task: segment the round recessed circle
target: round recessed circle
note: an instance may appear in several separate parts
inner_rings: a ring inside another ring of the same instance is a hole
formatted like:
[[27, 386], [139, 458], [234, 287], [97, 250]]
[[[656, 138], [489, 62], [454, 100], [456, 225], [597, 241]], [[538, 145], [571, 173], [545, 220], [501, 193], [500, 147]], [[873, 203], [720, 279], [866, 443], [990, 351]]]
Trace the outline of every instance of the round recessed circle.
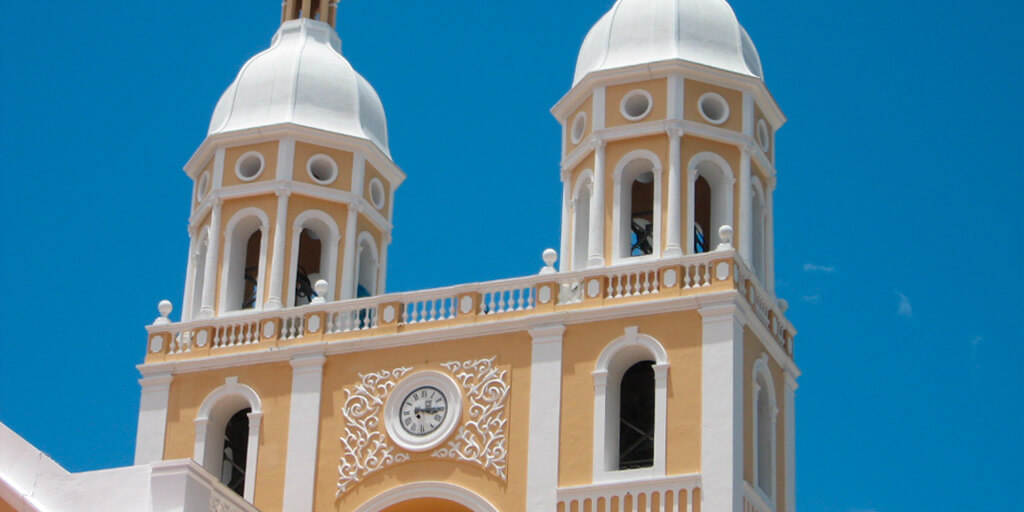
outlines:
[[235, 170], [237, 176], [244, 181], [251, 181], [257, 178], [263, 171], [265, 164], [264, 157], [258, 152], [252, 151], [242, 155], [238, 160]]
[[385, 192], [384, 187], [380, 179], [375, 177], [370, 181], [370, 200], [374, 207], [379, 210], [383, 208], [385, 203]]
[[150, 344], [150, 348], [151, 352], [156, 353], [160, 352], [163, 347], [163, 343], [164, 339], [162, 335], [156, 335], [152, 337]]
[[338, 172], [338, 168], [333, 159], [326, 155], [322, 154], [317, 154], [309, 159], [307, 163], [307, 171], [312, 180], [318, 184], [325, 185], [332, 183], [337, 178]]
[[196, 201], [199, 202], [203, 200], [206, 196], [209, 191], [209, 183], [210, 177], [208, 172], [204, 172], [200, 177], [196, 189]]
[[424, 451], [435, 447], [445, 440], [454, 430], [461, 420], [462, 397], [460, 388], [452, 378], [440, 372], [428, 370], [410, 375], [398, 383], [388, 396], [385, 406], [385, 427], [390, 438], [402, 448], [412, 451]]
[[653, 98], [647, 91], [638, 89], [630, 92], [625, 95], [620, 105], [620, 109], [623, 116], [630, 121], [637, 121], [642, 119], [650, 113], [653, 103]]
[[574, 118], [571, 127], [571, 139], [573, 144], [578, 144], [582, 139], [586, 129], [587, 117], [586, 113], [581, 111]]
[[770, 150], [771, 141], [770, 132], [764, 119], [760, 119], [757, 124], [755, 135], [758, 143], [762, 150], [766, 152]]
[[713, 124], [723, 124], [729, 117], [730, 112], [728, 104], [724, 97], [714, 92], [708, 92], [701, 96], [698, 102], [698, 108], [702, 116], [709, 122]]

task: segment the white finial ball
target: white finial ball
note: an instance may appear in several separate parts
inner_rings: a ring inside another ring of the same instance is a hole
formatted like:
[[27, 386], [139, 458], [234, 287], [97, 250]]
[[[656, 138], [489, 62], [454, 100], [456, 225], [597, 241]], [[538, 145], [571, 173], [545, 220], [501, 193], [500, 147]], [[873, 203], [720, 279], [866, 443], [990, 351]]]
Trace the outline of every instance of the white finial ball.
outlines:
[[733, 236], [733, 228], [728, 225], [722, 225], [719, 230], [719, 235], [721, 240], [726, 243], [731, 243]]
[[549, 248], [544, 250], [542, 254], [542, 258], [544, 262], [547, 266], [553, 266], [558, 258], [558, 253], [553, 249]]
[[314, 285], [314, 289], [318, 296], [322, 296], [326, 295], [328, 289], [328, 285], [327, 280], [321, 279], [316, 281]]
[[158, 311], [162, 317], [166, 317], [173, 311], [173, 307], [172, 303], [168, 300], [161, 300], [158, 304]]

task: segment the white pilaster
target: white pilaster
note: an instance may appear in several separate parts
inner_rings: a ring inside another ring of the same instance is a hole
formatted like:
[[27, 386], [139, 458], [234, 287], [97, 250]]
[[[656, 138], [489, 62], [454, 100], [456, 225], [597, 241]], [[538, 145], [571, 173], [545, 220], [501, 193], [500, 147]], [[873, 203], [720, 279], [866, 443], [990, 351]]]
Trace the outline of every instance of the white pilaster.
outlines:
[[744, 146], [741, 151], [740, 168], [740, 197], [739, 226], [733, 226], [739, 231], [739, 251], [745, 263], [752, 268], [752, 251], [753, 247], [752, 234], [753, 223], [752, 204], [751, 158], [750, 149]]
[[683, 256], [682, 249], [680, 245], [682, 212], [681, 197], [681, 140], [683, 133], [682, 129], [675, 127], [668, 129], [670, 139], [669, 168], [667, 184], [668, 188], [668, 210], [666, 222], [666, 244], [664, 256], [670, 258]]
[[785, 432], [784, 438], [785, 446], [784, 472], [785, 476], [785, 512], [796, 512], [795, 495], [795, 392], [797, 384], [794, 378], [787, 373], [785, 380], [784, 406], [785, 410], [784, 424]]
[[356, 296], [355, 285], [355, 252], [357, 233], [357, 220], [362, 194], [365, 172], [365, 157], [357, 152], [354, 157], [352, 183], [353, 195], [357, 197], [348, 206], [348, 212], [345, 229], [343, 236], [344, 244], [342, 286], [340, 298], [352, 298]]
[[589, 224], [588, 250], [589, 254], [587, 268], [601, 267], [605, 265], [604, 249], [605, 229], [605, 213], [606, 179], [605, 158], [606, 142], [601, 139], [597, 139], [594, 144], [595, 165], [594, 174], [594, 193], [591, 199], [591, 206]]
[[765, 263], [765, 285], [769, 293], [774, 295], [775, 291], [774, 242], [774, 221], [773, 198], [776, 185], [776, 181], [772, 178], [765, 193], [766, 208], [765, 231], [765, 255], [764, 259]]
[[323, 369], [326, 358], [319, 354], [299, 356], [291, 360], [293, 371], [292, 388], [291, 392], [283, 504], [283, 510], [292, 511], [312, 511], [313, 504], [320, 416]]
[[140, 400], [140, 408], [137, 431], [135, 458], [134, 464], [139, 465], [163, 460], [164, 444], [166, 428], [169, 391], [172, 378], [171, 374], [160, 374], [145, 377], [139, 380], [142, 388]]
[[226, 151], [224, 147], [216, 149], [214, 158], [213, 181], [211, 189], [219, 189], [223, 187], [223, 180], [225, 157]]
[[247, 444], [246, 470], [243, 494], [244, 499], [249, 503], [253, 503], [254, 498], [257, 470], [259, 441], [262, 417], [262, 412], [251, 412], [246, 415], [249, 421], [249, 430]]
[[197, 250], [196, 250], [198, 234], [199, 227], [197, 227], [195, 233], [191, 227], [188, 229], [189, 239], [189, 244], [186, 273], [186, 280], [184, 294], [180, 316], [182, 322], [191, 320], [191, 314], [193, 307], [194, 287], [198, 284], [195, 283], [196, 271], [199, 265], [204, 265], [205, 261], [197, 261]]
[[605, 121], [606, 117], [605, 113], [606, 93], [606, 88], [602, 86], [594, 89], [592, 100], [592, 116], [593, 120], [592, 125], [592, 133], [594, 133], [605, 128]]
[[271, 261], [271, 272], [270, 287], [266, 309], [278, 309], [283, 308], [282, 297], [288, 295], [284, 293], [285, 253], [285, 241], [287, 225], [287, 214], [290, 191], [282, 188], [276, 190], [277, 198], [277, 208], [274, 231], [273, 246], [273, 255]]
[[712, 512], [742, 511], [743, 480], [742, 393], [743, 329], [738, 310], [732, 302], [701, 307], [699, 311], [702, 318], [702, 430], [701, 457], [704, 510]]
[[532, 340], [529, 431], [527, 493], [527, 511], [554, 511], [557, 507], [558, 469], [558, 457], [560, 430], [560, 402], [562, 355], [562, 340], [565, 329], [564, 325], [549, 325], [529, 329]]
[[668, 102], [667, 100], [668, 117], [671, 119], [684, 120], [685, 91], [685, 80], [683, 76], [678, 74], [673, 74], [668, 77]]
[[279, 143], [277, 165], [277, 180], [288, 181], [293, 180], [294, 172], [294, 164], [295, 142], [295, 138], [284, 138]]
[[[686, 244], [683, 249], [685, 254], [693, 254], [695, 250], [694, 225], [695, 227], [695, 183], [698, 176], [696, 170], [688, 169], [687, 174], [688, 186], [687, 184], [686, 207], [686, 215], [687, 223], [685, 226], [685, 234]], [[710, 233], [705, 235], [710, 242]]]
[[386, 232], [382, 237], [380, 259], [378, 266], [377, 294], [382, 294], [386, 293], [386, 282], [387, 272], [388, 250], [392, 240], [390, 232]]
[[217, 266], [222, 228], [221, 223], [221, 215], [223, 200], [218, 197], [214, 201], [211, 217], [209, 240], [206, 256], [200, 314], [200, 318], [210, 318], [214, 316], [217, 278], [219, 274]]

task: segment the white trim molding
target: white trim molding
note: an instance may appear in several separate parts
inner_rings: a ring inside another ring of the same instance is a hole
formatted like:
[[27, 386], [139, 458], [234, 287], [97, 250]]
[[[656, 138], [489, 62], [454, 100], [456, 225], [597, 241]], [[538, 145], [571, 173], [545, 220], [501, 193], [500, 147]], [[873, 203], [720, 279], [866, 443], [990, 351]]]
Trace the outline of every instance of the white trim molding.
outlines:
[[698, 311], [702, 318], [702, 361], [701, 365], [702, 385], [701, 410], [702, 425], [701, 438], [701, 451], [704, 510], [715, 511], [729, 511], [742, 510], [743, 480], [743, 431], [742, 427], [743, 399], [742, 390], [743, 368], [743, 327], [739, 311], [733, 301], [703, 304]]
[[420, 498], [438, 498], [452, 501], [469, 509], [474, 512], [498, 512], [497, 508], [485, 499], [471, 491], [459, 486], [444, 482], [434, 481], [429, 481], [405, 484], [388, 490], [372, 498], [356, 508], [354, 512], [378, 512], [391, 506], [407, 501]]
[[[630, 326], [625, 329], [625, 333], [608, 344], [601, 353], [592, 372], [594, 388], [593, 482], [604, 482], [659, 477], [665, 476], [666, 450], [667, 387], [669, 364], [667, 352], [655, 338], [638, 332], [638, 327]], [[623, 374], [632, 364], [649, 359], [654, 360], [655, 393], [654, 436], [654, 459], [652, 467], [626, 470], [618, 470], [619, 410], [620, 392], [619, 388]]]
[[139, 465], [163, 460], [163, 456], [165, 439], [170, 385], [172, 381], [172, 374], [166, 373], [147, 376], [139, 380], [141, 386], [140, 409], [138, 423], [134, 464]]
[[228, 377], [223, 385], [212, 391], [203, 401], [194, 422], [196, 431], [195, 435], [193, 459], [214, 475], [220, 475], [221, 459], [219, 446], [223, 441], [222, 436], [208, 435], [223, 430], [230, 416], [248, 407], [249, 431], [246, 456], [246, 471], [243, 498], [252, 504], [254, 496], [262, 413], [262, 402], [255, 390], [244, 384], [240, 384], [237, 377]]
[[[777, 420], [779, 410], [777, 405], [774, 382], [768, 364], [768, 356], [765, 352], [755, 362], [751, 376], [750, 385], [751, 385], [752, 445], [753, 487], [774, 509], [777, 501]], [[770, 455], [768, 475], [761, 475], [760, 470], [760, 453], [762, 440], [760, 434], [760, 423], [762, 419], [759, 413], [761, 404], [760, 399], [761, 383], [758, 381], [763, 381], [767, 396], [767, 411], [770, 423], [767, 442]], [[766, 485], [770, 492], [763, 491]]]
[[565, 326], [561, 324], [535, 327], [529, 330], [532, 340], [530, 379], [530, 404], [528, 452], [526, 510], [532, 512], [551, 511], [557, 508], [559, 454], [562, 371], [562, 344]]

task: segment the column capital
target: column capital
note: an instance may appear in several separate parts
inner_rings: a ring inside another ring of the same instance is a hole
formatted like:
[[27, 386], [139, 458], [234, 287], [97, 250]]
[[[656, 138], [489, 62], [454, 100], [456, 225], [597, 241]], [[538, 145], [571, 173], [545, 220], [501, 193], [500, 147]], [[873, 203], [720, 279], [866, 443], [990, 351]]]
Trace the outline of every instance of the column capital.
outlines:
[[685, 132], [681, 126], [671, 125], [667, 127], [666, 131], [669, 136], [675, 138], [681, 138]]
[[607, 140], [600, 136], [594, 136], [591, 142], [591, 146], [596, 150], [603, 150], [607, 145]]
[[280, 198], [285, 198], [289, 197], [292, 191], [289, 187], [279, 186], [274, 189], [274, 194]]
[[529, 329], [528, 331], [532, 338], [534, 344], [542, 343], [561, 342], [566, 328], [563, 324], [553, 324], [549, 325], [537, 326]]

